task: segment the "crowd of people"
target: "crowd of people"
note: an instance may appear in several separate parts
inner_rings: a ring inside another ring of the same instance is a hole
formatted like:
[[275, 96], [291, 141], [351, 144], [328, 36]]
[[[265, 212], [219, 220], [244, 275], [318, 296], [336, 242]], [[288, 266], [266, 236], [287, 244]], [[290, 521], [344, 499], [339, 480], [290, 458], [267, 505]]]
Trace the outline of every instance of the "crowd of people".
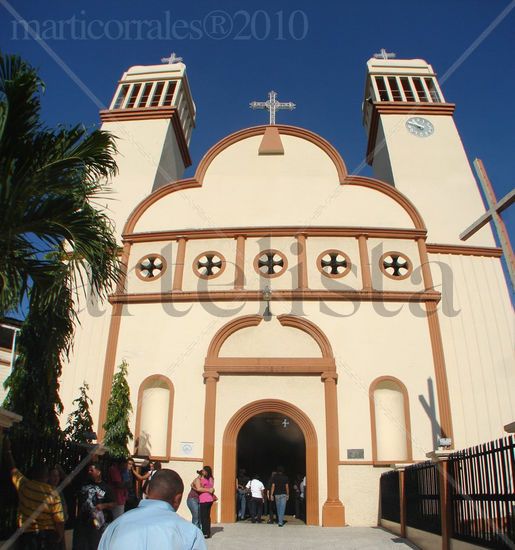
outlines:
[[283, 465], [279, 467], [269, 476], [265, 486], [262, 480], [262, 476], [256, 474], [248, 476], [245, 469], [239, 469], [236, 481], [236, 502], [237, 520], [242, 521], [249, 517], [252, 523], [262, 523], [262, 516], [268, 516], [267, 524], [276, 524], [280, 527], [284, 526], [286, 507], [291, 497], [293, 501], [294, 517], [305, 522], [305, 505], [306, 477], [298, 473], [292, 484], [285, 473]]
[[[63, 491], [68, 481], [63, 468], [57, 464], [51, 468], [44, 464], [37, 464], [27, 476], [17, 469], [8, 438], [4, 438], [4, 463], [9, 469], [12, 481], [18, 493], [18, 531], [14, 537], [17, 547], [24, 550], [66, 550], [64, 535], [67, 519], [73, 517], [73, 539], [72, 550], [100, 550], [172, 548], [202, 550], [206, 548], [204, 539], [211, 538], [211, 508], [216, 499], [213, 473], [210, 465], [198, 470], [187, 491], [186, 504], [191, 513], [191, 523], [176, 514], [184, 493], [184, 482], [174, 470], [161, 468], [160, 461], [150, 461], [146, 469], [137, 468], [133, 458], [113, 460], [106, 469], [94, 461], [87, 465], [87, 478], [74, 489], [72, 500]], [[236, 479], [237, 520], [245, 520], [248, 514], [252, 523], [261, 523], [263, 514], [268, 515], [268, 522], [283, 527], [287, 503], [291, 496], [294, 500], [295, 517], [304, 519], [305, 477], [299, 476], [291, 483], [280, 465], [267, 480], [266, 487], [258, 475], [248, 476], [243, 468]]]

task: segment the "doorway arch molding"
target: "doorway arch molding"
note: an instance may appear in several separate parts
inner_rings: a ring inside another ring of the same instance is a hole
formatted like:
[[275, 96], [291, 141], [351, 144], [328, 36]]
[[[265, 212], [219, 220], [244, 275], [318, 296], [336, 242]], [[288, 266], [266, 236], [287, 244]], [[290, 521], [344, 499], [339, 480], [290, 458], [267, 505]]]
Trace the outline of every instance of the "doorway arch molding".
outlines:
[[236, 412], [229, 421], [224, 432], [222, 446], [222, 477], [221, 522], [233, 522], [236, 513], [234, 496], [235, 484], [237, 440], [239, 432], [245, 423], [256, 415], [263, 413], [278, 413], [289, 417], [298, 425], [304, 435], [306, 450], [306, 494], [307, 498], [306, 505], [307, 516], [305, 521], [309, 525], [319, 525], [318, 468], [318, 445], [316, 431], [311, 421], [298, 407], [285, 401], [273, 399], [264, 399], [247, 404]]
[[[339, 438], [337, 393], [336, 389], [337, 379], [336, 365], [329, 339], [317, 325], [303, 318], [292, 315], [281, 315], [277, 317], [282, 326], [295, 328], [309, 334], [318, 344], [322, 357], [219, 357], [220, 350], [224, 342], [233, 334], [241, 329], [259, 325], [263, 319], [260, 315], [249, 315], [236, 318], [224, 325], [214, 336], [208, 351], [204, 366], [205, 393], [203, 458], [205, 463], [214, 465], [215, 451], [215, 439], [217, 383], [221, 375], [250, 375], [267, 376], [272, 375], [319, 376], [324, 386], [324, 394], [326, 437], [327, 498], [322, 508], [322, 526], [345, 526], [345, 509], [339, 498]], [[234, 503], [223, 507], [223, 521], [235, 521], [226, 511], [233, 509]], [[231, 495], [229, 501], [234, 500], [235, 470], [229, 474]], [[280, 413], [287, 414], [284, 409], [286, 402], [266, 400], [265, 403], [281, 403]], [[246, 405], [235, 416], [239, 414], [245, 415], [250, 405]], [[222, 501], [229, 494], [222, 488]], [[274, 412], [271, 408], [263, 411]], [[224, 487], [226, 482], [222, 480]]]

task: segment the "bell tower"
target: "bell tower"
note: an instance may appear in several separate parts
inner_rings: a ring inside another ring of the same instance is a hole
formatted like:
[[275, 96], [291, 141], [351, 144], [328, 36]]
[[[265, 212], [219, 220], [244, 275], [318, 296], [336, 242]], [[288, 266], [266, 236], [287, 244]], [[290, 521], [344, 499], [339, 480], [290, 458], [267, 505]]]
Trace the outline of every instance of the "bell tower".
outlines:
[[[367, 161], [373, 168], [374, 176], [393, 185], [410, 199], [422, 215], [428, 230], [428, 241], [432, 243], [463, 244], [458, 235], [484, 212], [484, 206], [453, 118], [455, 105], [445, 101], [436, 76], [431, 65], [421, 59], [393, 59], [394, 54], [388, 54], [382, 49], [382, 53], [368, 60], [363, 109], [363, 123], [368, 134]], [[495, 246], [490, 228], [468, 240], [466, 245]]]
[[189, 144], [195, 123], [196, 110], [191, 94], [186, 73], [186, 66], [172, 54], [165, 65], [133, 66], [126, 71], [119, 82], [109, 108], [100, 112], [102, 129], [110, 132], [117, 137], [118, 153], [116, 157], [119, 172], [112, 182], [112, 193], [106, 201], [105, 206], [116, 227], [116, 235], [120, 238], [126, 219], [139, 202], [153, 191], [170, 182], [181, 178], [185, 170], [191, 163]]

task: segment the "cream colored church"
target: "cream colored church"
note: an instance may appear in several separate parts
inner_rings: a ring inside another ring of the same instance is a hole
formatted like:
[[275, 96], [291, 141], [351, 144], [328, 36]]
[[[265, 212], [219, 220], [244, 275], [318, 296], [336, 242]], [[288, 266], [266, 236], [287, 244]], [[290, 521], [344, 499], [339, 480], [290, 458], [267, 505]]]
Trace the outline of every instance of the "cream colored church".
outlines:
[[117, 136], [119, 174], [113, 182], [114, 198], [108, 202], [127, 268], [124, 279], [103, 308], [92, 302], [82, 310], [71, 363], [63, 372], [61, 397], [68, 413], [84, 379], [90, 384], [94, 418], [100, 439], [113, 377], [122, 360], [127, 360], [133, 408], [134, 453], [151, 455], [177, 470], [188, 484], [202, 463], [213, 467], [219, 500], [215, 512], [220, 522], [235, 522], [235, 475], [241, 466], [266, 478], [278, 464], [284, 465], [289, 476], [306, 475], [306, 524], [330, 526], [377, 524], [379, 476], [393, 464], [421, 461], [445, 436], [456, 449], [503, 436], [503, 426], [515, 419], [512, 311], [497, 246], [487, 225], [464, 243], [458, 235], [484, 212], [484, 206], [453, 118], [455, 105], [445, 100], [432, 67], [425, 60], [372, 59], [368, 60], [362, 113], [368, 141], [363, 140], [363, 151], [373, 168], [374, 178], [349, 175], [343, 156], [323, 137], [305, 128], [276, 124], [245, 128], [212, 145], [197, 166], [194, 177], [181, 179], [190, 162], [189, 143], [195, 123], [195, 106], [183, 63], [133, 67], [123, 74], [108, 110], [101, 111], [102, 127]]

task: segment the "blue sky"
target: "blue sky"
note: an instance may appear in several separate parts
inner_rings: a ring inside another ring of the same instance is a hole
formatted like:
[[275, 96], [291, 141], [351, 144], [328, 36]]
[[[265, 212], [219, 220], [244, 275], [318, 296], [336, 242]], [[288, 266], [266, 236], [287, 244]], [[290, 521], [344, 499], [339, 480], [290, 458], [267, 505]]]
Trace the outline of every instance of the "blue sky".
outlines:
[[[48, 125], [82, 123], [89, 127], [98, 126], [98, 103], [107, 105], [124, 70], [133, 65], [156, 64], [173, 50], [184, 58], [197, 110], [197, 125], [191, 141], [192, 169], [185, 175], [190, 175], [203, 154], [222, 137], [241, 128], [267, 123], [266, 113], [248, 109], [250, 100], [264, 100], [269, 90], [276, 90], [280, 101], [295, 101], [297, 110], [279, 113], [277, 122], [305, 127], [322, 135], [338, 149], [351, 173], [362, 164], [367, 141], [360, 119], [367, 59], [383, 47], [403, 58], [424, 58], [434, 66], [447, 102], [456, 103], [455, 119], [470, 160], [482, 158], [499, 199], [514, 186], [515, 68], [515, 1], [487, 0], [436, 0], [429, 2], [399, 0], [350, 2], [277, 1], [239, 2], [229, 0], [185, 2], [59, 1], [41, 2], [0, 0], [0, 47], [4, 52], [19, 53], [39, 69], [46, 86], [42, 113]], [[46, 47], [26, 35], [14, 12], [40, 30]], [[504, 215], [512, 236], [515, 230], [514, 209]], [[369, 167], [359, 170], [360, 175], [372, 175]]]

